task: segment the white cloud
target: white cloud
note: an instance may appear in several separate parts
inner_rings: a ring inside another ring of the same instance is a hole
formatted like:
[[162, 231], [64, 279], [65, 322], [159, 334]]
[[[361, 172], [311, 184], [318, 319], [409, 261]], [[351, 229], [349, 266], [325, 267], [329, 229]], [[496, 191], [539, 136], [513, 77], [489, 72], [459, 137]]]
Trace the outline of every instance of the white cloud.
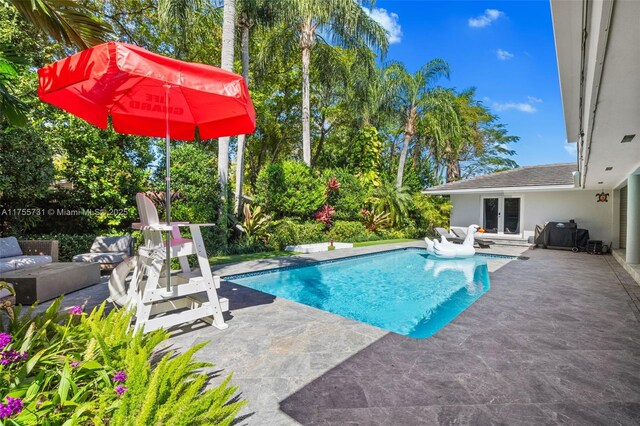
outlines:
[[399, 17], [396, 13], [390, 12], [383, 8], [376, 8], [370, 9], [363, 7], [365, 13], [382, 26], [387, 33], [389, 44], [400, 43], [402, 36], [402, 31], [401, 26], [399, 23]]
[[535, 97], [531, 96], [528, 96], [527, 98], [530, 103], [540, 103], [544, 101], [540, 98]]
[[495, 110], [500, 111], [516, 110], [521, 112], [530, 113], [535, 113], [536, 109], [531, 103], [521, 102], [520, 103], [516, 102], [506, 102], [502, 103], [498, 102], [493, 102], [492, 106]]
[[501, 49], [499, 49], [496, 51], [496, 55], [498, 59], [503, 60], [508, 60], [513, 58], [514, 56], [514, 54], [505, 50]]
[[496, 9], [486, 9], [483, 14], [478, 16], [474, 18], [469, 18], [468, 23], [469, 27], [474, 28], [483, 28], [489, 25], [500, 17], [504, 16], [504, 12], [500, 11]]
[[570, 155], [574, 157], [576, 157], [577, 153], [577, 143], [565, 143], [564, 148], [566, 152]]

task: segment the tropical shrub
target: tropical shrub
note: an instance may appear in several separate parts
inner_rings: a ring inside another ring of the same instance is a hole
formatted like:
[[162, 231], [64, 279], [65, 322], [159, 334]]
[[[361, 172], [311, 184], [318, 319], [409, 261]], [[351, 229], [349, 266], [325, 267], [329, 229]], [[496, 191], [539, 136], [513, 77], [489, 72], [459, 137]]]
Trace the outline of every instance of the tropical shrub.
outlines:
[[435, 227], [443, 227], [448, 228], [451, 209], [452, 205], [447, 197], [437, 196], [429, 196], [419, 193], [415, 193], [412, 198], [412, 204], [409, 209], [409, 216], [413, 219], [418, 230], [423, 234], [422, 237], [426, 235], [433, 235]]
[[305, 223], [296, 224], [295, 227], [297, 235], [297, 243], [302, 244], [313, 243], [320, 242], [328, 240], [324, 232], [324, 227], [321, 223], [317, 222], [303, 222]]
[[325, 230], [328, 230], [330, 228], [333, 221], [333, 217], [335, 214], [335, 210], [332, 206], [327, 204], [323, 206], [314, 214], [314, 218], [325, 226]]
[[362, 209], [369, 194], [369, 187], [363, 184], [359, 178], [343, 169], [330, 169], [324, 171], [322, 176], [327, 183], [334, 179], [339, 183], [339, 187], [327, 193], [327, 203], [334, 207], [336, 211], [335, 216], [335, 220], [348, 220], [353, 221], [359, 219], [359, 212]]
[[239, 225], [245, 237], [250, 241], [255, 241], [266, 242], [269, 238], [270, 234], [268, 232], [270, 217], [264, 214], [260, 206], [256, 206], [252, 208], [246, 203], [243, 208], [243, 221]]
[[297, 243], [297, 227], [295, 222], [290, 219], [284, 219], [280, 221], [272, 221], [271, 226], [270, 237], [268, 245], [274, 250], [283, 250], [288, 245], [292, 245]]
[[164, 350], [160, 359], [159, 345], [169, 337], [167, 331], [157, 330], [144, 335], [140, 332], [134, 333], [130, 327], [131, 314], [123, 310], [114, 310], [105, 316], [105, 303], [88, 314], [83, 312], [81, 307], [73, 307], [67, 312], [60, 312], [61, 299], [57, 299], [45, 312], [34, 314], [33, 307], [23, 314], [17, 309], [14, 318], [9, 321], [7, 333], [0, 333], [1, 376], [0, 383], [1, 397], [0, 416], [5, 424], [20, 425], [76, 425], [83, 424], [106, 425], [156, 425], [231, 424], [244, 402], [231, 399], [237, 389], [229, 385], [230, 376], [219, 385], [205, 390], [209, 376], [203, 370], [212, 364], [194, 361], [194, 356], [205, 344], [196, 345], [182, 354]]
[[375, 188], [373, 195], [371, 199], [371, 203], [375, 209], [380, 212], [384, 211], [389, 213], [390, 220], [390, 224], [395, 226], [401, 224], [402, 220], [407, 216], [409, 207], [411, 203], [412, 197], [407, 187], [403, 186], [398, 189], [393, 182], [387, 181]]
[[290, 219], [286, 219], [279, 221], [274, 221], [270, 232], [271, 236], [268, 244], [271, 249], [278, 250], [282, 250], [288, 245], [302, 244], [319, 242], [328, 240], [323, 231], [325, 226], [319, 222], [313, 222], [297, 223]]
[[360, 129], [349, 150], [349, 163], [350, 169], [354, 170], [362, 180], [367, 184], [377, 186], [381, 184], [380, 168], [381, 168], [383, 145], [383, 139], [379, 134], [376, 128], [372, 126], [365, 126]]
[[362, 209], [360, 213], [362, 217], [363, 225], [367, 231], [372, 232], [382, 229], [388, 225], [390, 221], [389, 214], [385, 212], [377, 213], [376, 214], [375, 209], [370, 210]]
[[35, 234], [16, 237], [20, 240], [58, 240], [59, 257], [59, 261], [64, 262], [70, 262], [73, 256], [82, 253], [87, 253], [89, 250], [96, 236], [97, 235], [68, 234], [60, 233], [53, 233], [49, 234]]
[[[33, 209], [39, 207], [38, 201], [46, 197], [53, 179], [53, 166], [50, 147], [46, 146], [33, 130], [9, 127], [0, 131], [0, 231], [7, 235], [21, 233], [31, 230], [43, 219], [43, 215], [28, 215], [6, 214], [3, 209]], [[0, 60], [0, 68], [5, 64]]]
[[[193, 223], [220, 223], [220, 217], [221, 193], [217, 175], [217, 162], [215, 154], [205, 145], [194, 143], [179, 143], [171, 147], [171, 171], [172, 177], [171, 188], [182, 196], [171, 204], [172, 221], [187, 221]], [[219, 226], [202, 228], [202, 233], [205, 245], [209, 253], [213, 253], [226, 246], [227, 240], [226, 230]], [[155, 176], [156, 190], [160, 192], [164, 191], [164, 168], [159, 168]], [[187, 232], [185, 228], [180, 231]]]
[[311, 169], [303, 163], [288, 161], [280, 163], [274, 163], [263, 169], [258, 176], [255, 195], [257, 203], [264, 207], [265, 211], [272, 213], [275, 218], [294, 217], [304, 219], [312, 218], [313, 213], [325, 202], [325, 183], [313, 176]]
[[367, 239], [367, 232], [363, 224], [359, 222], [341, 221], [336, 221], [332, 228], [328, 234], [328, 238], [341, 242], [353, 242], [362, 241]]

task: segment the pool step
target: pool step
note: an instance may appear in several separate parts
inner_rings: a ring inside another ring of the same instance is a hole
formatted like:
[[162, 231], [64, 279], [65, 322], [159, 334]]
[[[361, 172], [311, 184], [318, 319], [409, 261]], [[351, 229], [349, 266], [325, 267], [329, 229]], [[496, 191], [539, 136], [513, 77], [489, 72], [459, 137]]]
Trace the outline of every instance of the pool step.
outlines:
[[527, 239], [517, 238], [494, 238], [490, 239], [497, 245], [520, 246], [529, 247], [533, 246]]

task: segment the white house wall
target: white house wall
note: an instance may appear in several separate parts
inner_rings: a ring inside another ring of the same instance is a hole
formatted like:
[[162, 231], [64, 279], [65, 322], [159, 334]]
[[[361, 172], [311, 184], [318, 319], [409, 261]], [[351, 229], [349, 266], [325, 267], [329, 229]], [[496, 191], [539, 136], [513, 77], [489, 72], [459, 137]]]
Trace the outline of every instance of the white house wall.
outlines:
[[[617, 201], [614, 197], [614, 191], [604, 191], [609, 193], [609, 202], [597, 202], [596, 193], [599, 191], [577, 190], [567, 190], [563, 191], [551, 191], [529, 192], [520, 194], [514, 193], [505, 195], [521, 197], [521, 227], [524, 231], [522, 237], [528, 238], [534, 235], [536, 225], [551, 221], [567, 221], [574, 218], [580, 228], [589, 229], [590, 238], [601, 240], [608, 245], [611, 241], [616, 248], [618, 243], [618, 237], [614, 228], [614, 208]], [[473, 223], [481, 225], [481, 200], [483, 196], [499, 196], [504, 194], [493, 194], [489, 193], [477, 194], [459, 194], [451, 195], [452, 207], [450, 226], [455, 227], [466, 227]]]
[[450, 219], [450, 226], [465, 228], [472, 224], [476, 224], [481, 225], [481, 194], [459, 194], [451, 195], [452, 209]]

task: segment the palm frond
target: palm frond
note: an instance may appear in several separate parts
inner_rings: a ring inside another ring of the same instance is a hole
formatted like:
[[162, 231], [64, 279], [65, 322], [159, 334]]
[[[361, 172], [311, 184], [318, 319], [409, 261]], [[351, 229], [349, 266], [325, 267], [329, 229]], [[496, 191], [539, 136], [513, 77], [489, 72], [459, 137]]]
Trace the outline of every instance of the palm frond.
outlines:
[[111, 36], [113, 30], [109, 24], [95, 17], [91, 12], [75, 1], [71, 0], [9, 0], [28, 22], [37, 28], [56, 40], [83, 49], [103, 42]]

